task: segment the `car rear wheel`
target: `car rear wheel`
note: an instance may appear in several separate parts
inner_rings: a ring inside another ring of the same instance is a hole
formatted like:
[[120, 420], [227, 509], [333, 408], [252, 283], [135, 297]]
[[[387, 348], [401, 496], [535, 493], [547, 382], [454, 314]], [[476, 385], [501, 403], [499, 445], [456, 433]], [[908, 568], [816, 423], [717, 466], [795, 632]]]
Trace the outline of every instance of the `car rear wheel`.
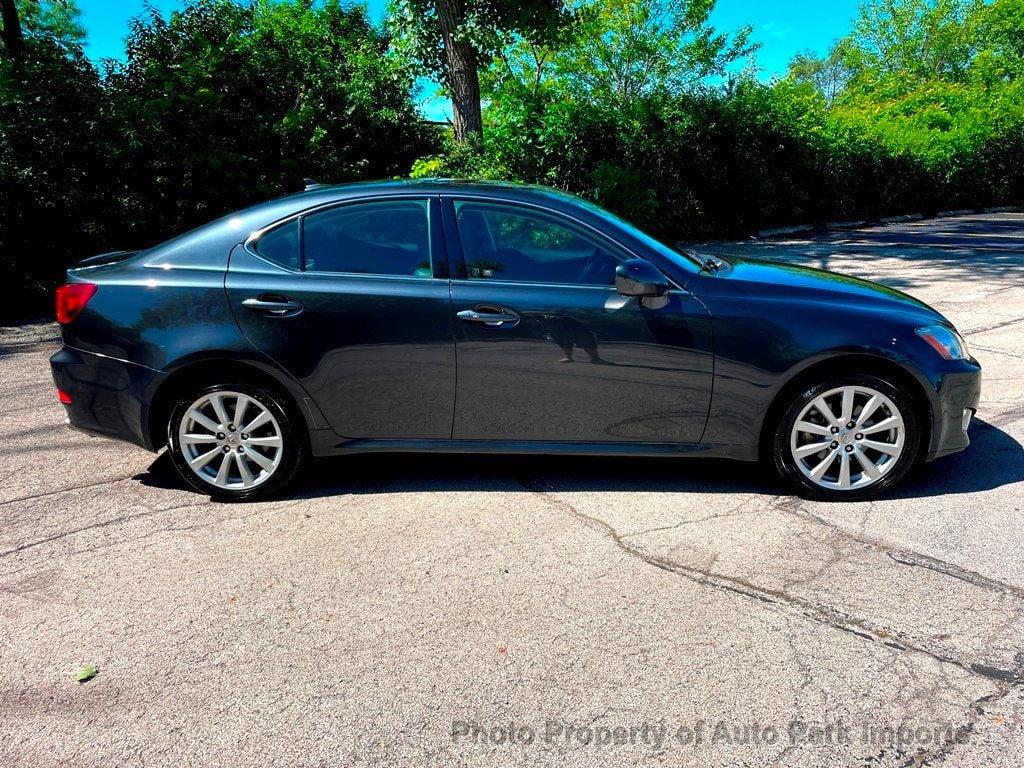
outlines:
[[913, 404], [902, 391], [885, 379], [869, 375], [854, 375], [825, 380], [792, 397], [782, 417], [774, 442], [774, 464], [779, 475], [805, 497], [824, 500], [857, 500], [880, 494], [895, 485], [907, 472], [915, 460], [920, 440], [920, 430]]
[[183, 479], [194, 488], [219, 500], [254, 500], [270, 496], [292, 480], [305, 459], [305, 444], [296, 430], [296, 420], [290, 417], [288, 403], [265, 389], [245, 384], [225, 384], [206, 387], [182, 397], [173, 408], [168, 424], [168, 446], [174, 466]]

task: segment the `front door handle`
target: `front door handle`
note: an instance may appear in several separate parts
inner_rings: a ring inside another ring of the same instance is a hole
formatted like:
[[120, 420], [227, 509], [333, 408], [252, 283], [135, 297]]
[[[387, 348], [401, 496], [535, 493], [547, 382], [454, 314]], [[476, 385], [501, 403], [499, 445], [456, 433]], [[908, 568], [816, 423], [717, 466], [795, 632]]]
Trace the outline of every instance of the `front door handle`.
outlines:
[[490, 327], [513, 327], [520, 322], [520, 316], [509, 310], [498, 307], [480, 306], [473, 310], [464, 310], [457, 313], [458, 318], [465, 321], [484, 325]]
[[303, 308], [301, 304], [285, 297], [271, 296], [262, 296], [258, 297], [245, 299], [242, 304], [245, 308], [255, 312], [281, 317], [293, 316], [300, 313]]

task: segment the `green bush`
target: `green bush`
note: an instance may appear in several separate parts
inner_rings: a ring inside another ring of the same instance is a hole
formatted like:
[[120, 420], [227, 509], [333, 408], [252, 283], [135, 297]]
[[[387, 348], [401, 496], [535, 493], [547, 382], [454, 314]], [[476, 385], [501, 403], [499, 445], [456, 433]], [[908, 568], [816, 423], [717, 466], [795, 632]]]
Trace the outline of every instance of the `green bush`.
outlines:
[[111, 201], [109, 160], [115, 144], [105, 117], [107, 102], [98, 73], [76, 48], [66, 46], [55, 38], [27, 38], [25, 58], [16, 64], [0, 57], [0, 281], [8, 289], [0, 319], [22, 317], [37, 311], [69, 262], [106, 247], [106, 217]]
[[439, 147], [437, 131], [419, 118], [411, 95], [412, 77], [388, 52], [388, 39], [371, 25], [362, 7], [349, 8], [334, 0], [313, 5], [302, 0], [242, 4], [228, 0], [194, 0], [166, 20], [154, 11], [134, 23], [127, 44], [127, 60], [102, 76], [85, 58], [75, 39], [28, 27], [25, 56], [17, 65], [0, 49], [0, 279], [15, 289], [16, 301], [5, 303], [0, 320], [50, 313], [52, 291], [68, 264], [103, 250], [145, 247], [245, 205], [301, 189], [304, 176], [338, 182], [405, 174], [415, 159]]
[[1005, 94], [985, 100], [978, 93], [966, 98], [953, 92], [913, 93], [914, 103], [896, 105], [887, 112], [848, 101], [830, 108], [811, 87], [785, 80], [769, 85], [743, 78], [720, 90], [636, 98], [614, 111], [576, 100], [505, 96], [493, 101], [485, 113], [487, 128], [482, 149], [449, 144], [445, 152], [415, 166], [418, 171], [509, 179], [555, 186], [597, 201], [667, 240], [690, 240], [747, 235], [758, 229], [789, 224], [875, 218], [893, 214], [1022, 201], [1023, 118], [1017, 97]]

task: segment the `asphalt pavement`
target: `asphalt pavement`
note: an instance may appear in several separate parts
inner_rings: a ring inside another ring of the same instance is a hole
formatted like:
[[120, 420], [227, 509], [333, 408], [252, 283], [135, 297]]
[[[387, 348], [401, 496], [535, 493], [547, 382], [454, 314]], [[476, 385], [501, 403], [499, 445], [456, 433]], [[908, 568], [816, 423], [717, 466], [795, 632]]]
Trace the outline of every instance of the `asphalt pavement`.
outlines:
[[[721, 461], [477, 456], [365, 456], [321, 462], [286, 498], [259, 504], [218, 504], [179, 486], [165, 457], [66, 430], [46, 364], [58, 331], [49, 324], [0, 329], [0, 765], [5, 766], [625, 766], [1023, 765], [1024, 761], [1024, 448], [1024, 214], [1003, 213], [930, 220], [794, 240], [713, 244], [706, 248], [808, 264], [875, 280], [909, 292], [940, 310], [961, 329], [984, 368], [982, 401], [968, 451], [916, 469], [891, 496], [865, 503], [815, 503], [788, 496], [751, 465]], [[86, 664], [99, 669], [88, 683], [74, 680]]]

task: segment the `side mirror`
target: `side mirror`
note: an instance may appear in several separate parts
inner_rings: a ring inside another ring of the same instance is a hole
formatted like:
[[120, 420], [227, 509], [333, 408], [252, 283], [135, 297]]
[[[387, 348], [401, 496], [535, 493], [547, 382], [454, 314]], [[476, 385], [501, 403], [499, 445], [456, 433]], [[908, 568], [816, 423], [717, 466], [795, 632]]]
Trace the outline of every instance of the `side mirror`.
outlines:
[[615, 286], [618, 293], [625, 296], [646, 297], [660, 297], [667, 293], [669, 287], [667, 279], [653, 264], [646, 260], [638, 258], [621, 261], [615, 268]]

